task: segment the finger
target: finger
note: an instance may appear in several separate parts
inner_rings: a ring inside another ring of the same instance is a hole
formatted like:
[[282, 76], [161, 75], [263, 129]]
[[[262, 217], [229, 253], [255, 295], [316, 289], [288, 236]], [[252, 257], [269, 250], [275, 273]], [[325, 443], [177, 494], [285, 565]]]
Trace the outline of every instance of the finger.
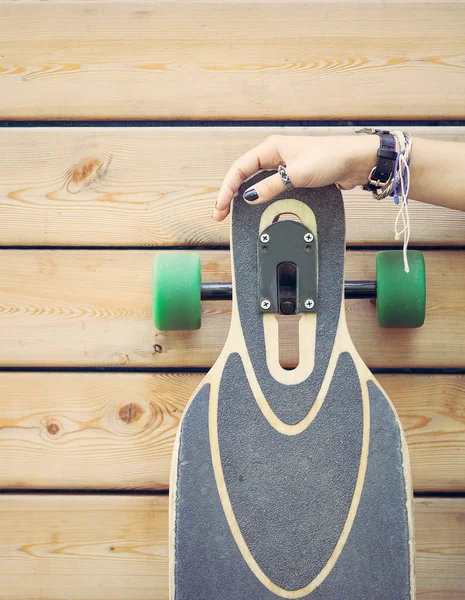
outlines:
[[[259, 204], [267, 202], [271, 200], [286, 189], [286, 185], [281, 174], [278, 172], [258, 182], [244, 192], [243, 197], [248, 203]], [[299, 185], [302, 183], [302, 177], [300, 173], [301, 169], [299, 165], [294, 163], [290, 166], [286, 166], [286, 172], [292, 184]]]
[[261, 204], [269, 201], [279, 194], [284, 191], [286, 187], [280, 174], [278, 173], [261, 180], [252, 187], [246, 190], [243, 195], [244, 200], [250, 204]]
[[245, 179], [260, 169], [277, 167], [281, 161], [277, 145], [277, 140], [278, 136], [271, 136], [255, 148], [249, 151], [236, 161], [229, 170], [221, 186], [217, 202], [215, 208], [214, 215], [218, 210], [220, 214], [227, 210], [235, 194]]
[[230, 205], [228, 205], [228, 207], [220, 212], [216, 207], [213, 210], [211, 217], [216, 221], [221, 221], [223, 220], [229, 215], [230, 211]]
[[214, 215], [218, 215], [224, 213], [228, 210], [234, 196], [241, 184], [247, 177], [247, 171], [253, 173], [259, 169], [259, 162], [258, 155], [250, 157], [245, 156], [238, 160], [242, 160], [244, 159], [249, 161], [247, 165], [241, 167], [238, 161], [232, 165], [225, 178], [220, 189], [217, 201], [214, 208]]

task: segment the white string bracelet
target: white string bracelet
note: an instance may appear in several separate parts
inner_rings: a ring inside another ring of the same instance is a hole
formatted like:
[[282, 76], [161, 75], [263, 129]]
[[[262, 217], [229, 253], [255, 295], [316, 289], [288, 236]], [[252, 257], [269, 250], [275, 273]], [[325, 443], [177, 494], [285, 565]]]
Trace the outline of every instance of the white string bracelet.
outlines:
[[[399, 240], [402, 235], [404, 236], [403, 251], [405, 272], [410, 272], [409, 267], [407, 253], [408, 245], [410, 237], [410, 220], [408, 210], [408, 194], [410, 186], [410, 175], [409, 168], [412, 145], [412, 138], [410, 134], [399, 131], [392, 132], [399, 144], [399, 150], [394, 169], [393, 175], [388, 184], [376, 192], [372, 192], [373, 197], [378, 200], [382, 200], [390, 195], [394, 197], [394, 202], [399, 205], [399, 211], [396, 218], [395, 225], [395, 239]], [[399, 220], [402, 219], [402, 229], [399, 229]]]
[[[400, 151], [397, 156], [393, 186], [393, 190], [394, 202], [399, 205], [399, 211], [395, 223], [395, 239], [398, 241], [403, 234], [404, 240], [403, 247], [404, 269], [406, 273], [410, 273], [407, 254], [407, 250], [410, 237], [410, 221], [408, 209], [408, 196], [410, 185], [410, 173], [409, 169], [410, 157], [412, 143], [411, 136], [405, 138], [405, 148]], [[403, 228], [399, 230], [399, 220], [402, 219]], [[407, 158], [407, 147], [409, 151]]]

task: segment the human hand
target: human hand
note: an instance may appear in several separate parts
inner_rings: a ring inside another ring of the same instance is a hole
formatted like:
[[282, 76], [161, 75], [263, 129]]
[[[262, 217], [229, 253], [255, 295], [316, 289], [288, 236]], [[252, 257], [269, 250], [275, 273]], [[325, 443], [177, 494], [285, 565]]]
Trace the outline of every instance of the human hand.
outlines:
[[[344, 191], [367, 183], [370, 172], [376, 162], [376, 156], [379, 145], [379, 137], [371, 135], [329, 136], [322, 137], [306, 136], [272, 135], [234, 162], [223, 182], [212, 216], [217, 221], [222, 221], [229, 213], [232, 199], [244, 180], [260, 169], [277, 169], [279, 165], [284, 165], [294, 187], [321, 187], [336, 183]], [[244, 200], [250, 203], [257, 204], [269, 201], [286, 188], [280, 174], [275, 174], [262, 180], [244, 193]]]

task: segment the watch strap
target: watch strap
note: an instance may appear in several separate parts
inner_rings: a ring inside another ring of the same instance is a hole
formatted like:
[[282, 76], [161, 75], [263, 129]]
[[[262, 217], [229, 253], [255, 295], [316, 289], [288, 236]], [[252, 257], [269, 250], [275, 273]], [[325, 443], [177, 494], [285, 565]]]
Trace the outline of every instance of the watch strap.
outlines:
[[377, 162], [370, 174], [367, 185], [362, 186], [364, 190], [375, 192], [380, 188], [385, 186], [390, 180], [393, 174], [394, 169], [397, 157], [395, 137], [388, 130], [369, 130], [380, 137], [380, 146], [377, 153]]

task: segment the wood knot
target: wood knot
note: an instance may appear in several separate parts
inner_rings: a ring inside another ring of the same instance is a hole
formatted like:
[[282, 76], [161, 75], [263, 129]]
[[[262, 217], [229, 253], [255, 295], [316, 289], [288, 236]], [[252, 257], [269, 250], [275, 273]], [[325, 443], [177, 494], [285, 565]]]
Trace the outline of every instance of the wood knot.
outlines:
[[46, 416], [41, 421], [41, 425], [40, 434], [42, 438], [48, 441], [53, 440], [55, 441], [60, 439], [66, 432], [66, 425], [57, 418], [50, 416]]
[[122, 407], [119, 411], [119, 416], [122, 421], [127, 424], [133, 423], [141, 418], [143, 411], [139, 405], [132, 403], [128, 403]]
[[72, 168], [68, 181], [67, 188], [70, 193], [78, 193], [84, 188], [88, 186], [98, 178], [103, 176], [109, 164], [109, 161], [98, 157], [88, 157], [83, 159], [76, 165]]
[[161, 353], [163, 351], [163, 347], [159, 344], [155, 344], [154, 347], [155, 352], [157, 353]]
[[52, 422], [47, 425], [47, 432], [51, 435], [56, 435], [59, 433], [60, 429], [57, 423]]

